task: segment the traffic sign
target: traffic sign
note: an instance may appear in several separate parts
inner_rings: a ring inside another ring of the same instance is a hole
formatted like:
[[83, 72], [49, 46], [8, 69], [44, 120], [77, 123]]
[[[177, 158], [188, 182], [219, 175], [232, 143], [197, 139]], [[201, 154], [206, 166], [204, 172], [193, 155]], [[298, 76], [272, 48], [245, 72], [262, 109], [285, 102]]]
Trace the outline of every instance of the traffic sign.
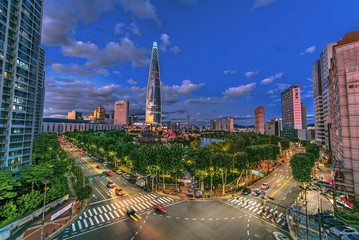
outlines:
[[249, 170], [249, 174], [255, 175], [261, 177], [265, 177], [265, 175], [263, 171]]
[[293, 211], [295, 209], [289, 206], [285, 205], [285, 208], [289, 209], [287, 210], [292, 210]]

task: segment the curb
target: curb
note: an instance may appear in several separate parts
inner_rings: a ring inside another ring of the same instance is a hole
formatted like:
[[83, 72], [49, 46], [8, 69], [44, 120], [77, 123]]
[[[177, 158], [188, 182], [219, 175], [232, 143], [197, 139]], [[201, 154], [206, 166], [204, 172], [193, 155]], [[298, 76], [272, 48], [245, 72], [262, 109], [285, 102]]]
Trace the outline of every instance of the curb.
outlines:
[[71, 224], [74, 219], [75, 221], [75, 217], [76, 218], [81, 214], [82, 214], [87, 206], [87, 200], [84, 200], [84, 206], [82, 210], [77, 214], [76, 214], [71, 218], [70, 218], [68, 222], [62, 226], [53, 233], [48, 236], [47, 239], [49, 239], [53, 237], [57, 234], [61, 232], [62, 229], [66, 227], [70, 224]]
[[298, 238], [294, 237], [294, 234], [291, 223], [289, 220], [289, 214], [286, 214], [286, 220], [289, 231], [291, 236], [293, 240], [298, 240], [296, 239]]
[[[203, 198], [198, 198], [198, 200], [196, 197], [195, 199], [191, 198], [184, 198], [172, 195], [167, 194], [162, 192], [156, 191], [155, 191], [157, 194], [165, 196], [172, 197], [179, 199], [195, 200], [204, 201], [199, 199], [201, 199]], [[204, 198], [203, 199], [209, 200], [218, 199], [228, 198], [233, 196], [233, 194], [229, 194], [229, 195], [217, 197], [210, 197], [210, 199]]]
[[178, 199], [182, 199], [182, 198], [177, 196], [171, 195], [164, 193], [163, 192], [155, 191], [157, 194], [165, 196], [173, 197]]

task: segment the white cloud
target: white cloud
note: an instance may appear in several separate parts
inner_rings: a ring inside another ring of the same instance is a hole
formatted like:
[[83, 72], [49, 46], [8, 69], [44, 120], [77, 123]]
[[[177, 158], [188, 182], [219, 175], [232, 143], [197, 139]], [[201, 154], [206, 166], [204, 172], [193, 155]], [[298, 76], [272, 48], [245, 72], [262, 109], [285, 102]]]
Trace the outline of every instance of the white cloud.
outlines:
[[142, 36], [142, 34], [137, 26], [136, 22], [132, 22], [130, 25], [129, 29], [133, 32], [132, 33], [138, 36]]
[[252, 10], [253, 10], [257, 8], [265, 7], [277, 1], [278, 0], [254, 0]]
[[224, 74], [227, 75], [231, 74], [235, 74], [239, 71], [235, 70], [224, 70]]
[[309, 78], [305, 79], [312, 82], [312, 78]]
[[161, 27], [162, 25], [161, 21], [158, 18], [156, 13], [156, 9], [149, 0], [119, 0], [125, 11], [127, 11], [131, 12], [137, 17], [142, 20], [145, 19], [149, 19], [154, 20], [157, 24], [158, 27]]
[[66, 46], [62, 48], [62, 54], [65, 56], [75, 57], [86, 58], [91, 58], [97, 55], [99, 51], [99, 49], [95, 44], [90, 42], [76, 41], [77, 42], [72, 42], [71, 44]]
[[315, 49], [316, 51], [316, 46], [310, 46], [312, 47], [308, 47], [304, 52], [300, 53], [300, 55], [303, 55], [307, 53], [310, 54], [314, 53]]
[[192, 80], [183, 80], [182, 83], [182, 85], [178, 85], [168, 86], [166, 85], [162, 86], [162, 88], [163, 92], [170, 96], [173, 95], [187, 96], [191, 96], [191, 92], [197, 90], [205, 85], [204, 83], [195, 84], [190, 81]]
[[122, 74], [118, 71], [114, 70], [116, 71], [113, 71], [113, 74], [117, 75], [118, 77], [122, 77]]
[[254, 71], [250, 71], [245, 73], [245, 77], [249, 78], [253, 76], [254, 75], [258, 75], [260, 71], [258, 70]]
[[116, 23], [114, 29], [114, 34], [117, 35], [121, 35], [124, 31], [125, 23]]
[[265, 85], [266, 84], [272, 83], [275, 79], [282, 79], [280, 78], [284, 75], [283, 74], [281, 71], [280, 73], [278, 73], [272, 76], [268, 77], [261, 81], [261, 83]]
[[132, 85], [136, 85], [137, 83], [138, 82], [132, 79], [128, 79], [130, 80], [127, 80], [127, 84], [128, 83]]
[[161, 34], [160, 40], [161, 39], [160, 45], [159, 47], [161, 51], [165, 52], [167, 51], [167, 47], [171, 45], [171, 41], [168, 39], [170, 38], [168, 34]]
[[291, 84], [275, 84], [278, 86], [278, 90], [280, 91], [284, 91], [285, 90], [291, 86]]
[[223, 94], [227, 97], [239, 97], [250, 94], [252, 90], [256, 84], [257, 83], [250, 83], [246, 85], [241, 85], [237, 87], [232, 87], [227, 89], [223, 92], [221, 93]]
[[171, 47], [170, 51], [172, 51], [174, 55], [176, 55], [181, 52], [180, 48], [177, 46], [173, 46], [175, 47]]
[[198, 104], [205, 105], [220, 104], [225, 102], [224, 98], [212, 97], [200, 97], [202, 98], [194, 99], [187, 99], [185, 102], [185, 104]]
[[274, 90], [270, 90], [266, 93], [269, 94], [270, 94], [270, 95], [275, 93], [275, 91]]

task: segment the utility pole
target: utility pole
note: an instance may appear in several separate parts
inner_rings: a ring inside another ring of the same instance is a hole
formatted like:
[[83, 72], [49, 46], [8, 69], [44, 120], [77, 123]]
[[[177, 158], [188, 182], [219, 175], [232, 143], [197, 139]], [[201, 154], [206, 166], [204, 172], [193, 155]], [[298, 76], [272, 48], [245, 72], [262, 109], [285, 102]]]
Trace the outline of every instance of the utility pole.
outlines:
[[319, 191], [317, 191], [318, 201], [318, 213], [319, 219], [318, 217], [319, 222], [318, 220], [319, 224], [319, 240], [322, 240], [322, 234], [321, 229], [322, 231], [321, 226], [321, 214], [319, 202], [320, 198]]
[[41, 234], [41, 240], [45, 239], [43, 237], [44, 220], [45, 206], [46, 195], [47, 189], [47, 187], [46, 186], [49, 181], [50, 183], [50, 179], [47, 180], [45, 180], [41, 182], [45, 185], [44, 190], [45, 190], [44, 195], [43, 206], [42, 219]]

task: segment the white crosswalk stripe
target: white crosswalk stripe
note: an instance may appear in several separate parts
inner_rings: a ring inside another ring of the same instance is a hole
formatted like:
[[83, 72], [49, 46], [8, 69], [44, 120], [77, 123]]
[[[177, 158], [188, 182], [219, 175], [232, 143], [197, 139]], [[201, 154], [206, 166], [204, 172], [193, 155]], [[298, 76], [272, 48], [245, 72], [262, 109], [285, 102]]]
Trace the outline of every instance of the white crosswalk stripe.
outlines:
[[158, 201], [162, 203], [163, 203], [165, 202], [160, 199], [156, 199], [156, 201]]
[[247, 208], [251, 206], [249, 205], [248, 204], [245, 208], [247, 209]]
[[80, 231], [82, 229], [82, 225], [80, 221], [81, 220], [77, 221], [79, 228]]
[[125, 207], [124, 204], [123, 205], [120, 201], [119, 204], [123, 207]]
[[108, 205], [105, 206], [110, 210], [108, 211], [112, 211], [111, 207]]
[[94, 218], [97, 224], [99, 224], [99, 220], [98, 220], [97, 216], [94, 216]]
[[95, 215], [97, 215], [97, 213], [96, 209], [93, 209]]
[[137, 209], [137, 205], [133, 205], [132, 207], [133, 209], [138, 211], [140, 209]]
[[105, 222], [104, 217], [103, 219], [102, 215], [99, 215], [100, 218], [102, 222]]
[[117, 212], [118, 211], [113, 211], [115, 215], [119, 218], [120, 217]]
[[76, 228], [74, 222], [72, 225], [72, 230], [75, 231], [76, 231]]
[[93, 216], [93, 215], [90, 209], [89, 208], [88, 212], [91, 217]]
[[115, 210], [116, 209], [115, 205], [111, 203], [112, 208]]
[[120, 210], [118, 210], [121, 214], [122, 216], [126, 215]]
[[175, 201], [171, 198], [167, 197], [166, 198], [170, 200], [168, 201]]
[[120, 208], [120, 207], [116, 202], [115, 205], [118, 207], [116, 208]]
[[110, 215], [112, 219], [116, 219], [115, 218], [111, 212], [109, 212], [109, 216]]
[[102, 206], [102, 210], [103, 208], [104, 212], [107, 212], [107, 208], [106, 210], [105, 206]]
[[88, 224], [86, 220], [86, 219], [82, 220], [84, 221], [85, 228], [89, 227], [88, 226]]
[[253, 209], [253, 212], [256, 212], [258, 209], [258, 207], [257, 207]]
[[144, 209], [145, 210], [146, 209], [143, 205], [139, 203], [138, 205]]
[[253, 206], [247, 209], [249, 210], [249, 211], [253, 209], [255, 207]]
[[92, 221], [91, 217], [89, 217], [89, 221], [92, 227], [94, 225], [93, 220]]
[[263, 211], [261, 210], [260, 210], [256, 213], [259, 214]]
[[149, 202], [146, 203], [141, 203], [144, 205], [148, 208], [150, 208], [150, 206], [146, 204]]
[[85, 218], [87, 218], [87, 215], [85, 211], [84, 214]]
[[145, 200], [150, 200], [150, 197], [146, 195], [142, 196], [147, 199]]
[[97, 208], [101, 215], [103, 213], [101, 209], [99, 208], [101, 207], [97, 207]]
[[134, 203], [135, 203], [137, 202], [132, 199], [130, 199], [129, 202], [132, 201]]
[[104, 213], [105, 216], [108, 221], [110, 221], [109, 217], [108, 217], [107, 213]]

